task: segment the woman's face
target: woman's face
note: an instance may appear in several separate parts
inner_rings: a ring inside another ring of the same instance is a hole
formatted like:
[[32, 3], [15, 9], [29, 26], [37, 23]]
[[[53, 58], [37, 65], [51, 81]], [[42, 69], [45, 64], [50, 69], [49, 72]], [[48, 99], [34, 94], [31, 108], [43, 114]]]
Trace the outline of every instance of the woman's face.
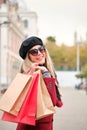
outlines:
[[32, 62], [37, 63], [40, 65], [43, 65], [45, 63], [46, 53], [45, 48], [43, 46], [37, 45], [33, 47], [29, 50], [28, 54], [29, 58]]

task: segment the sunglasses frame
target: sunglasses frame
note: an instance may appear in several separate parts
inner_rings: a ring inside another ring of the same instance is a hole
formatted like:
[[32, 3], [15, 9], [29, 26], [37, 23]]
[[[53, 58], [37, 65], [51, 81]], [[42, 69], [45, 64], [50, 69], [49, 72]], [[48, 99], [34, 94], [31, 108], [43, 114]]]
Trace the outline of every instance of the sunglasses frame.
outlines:
[[46, 47], [42, 46], [37, 49], [33, 49], [28, 51], [28, 54], [30, 54], [34, 56], [37, 56], [38, 55], [38, 51], [41, 53], [45, 52], [45, 48]]

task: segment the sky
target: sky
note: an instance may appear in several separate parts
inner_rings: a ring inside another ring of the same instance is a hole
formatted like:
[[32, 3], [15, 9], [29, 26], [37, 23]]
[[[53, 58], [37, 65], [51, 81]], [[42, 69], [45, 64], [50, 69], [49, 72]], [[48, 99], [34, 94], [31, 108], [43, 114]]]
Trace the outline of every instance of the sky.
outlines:
[[25, 0], [27, 6], [30, 11], [35, 11], [37, 14], [38, 18], [38, 22], [39, 36], [44, 40], [49, 36], [53, 36], [55, 37], [58, 44], [64, 43], [70, 46], [74, 44], [74, 32], [76, 31], [78, 35], [78, 42], [81, 39], [85, 40], [86, 39], [87, 25], [87, 0]]

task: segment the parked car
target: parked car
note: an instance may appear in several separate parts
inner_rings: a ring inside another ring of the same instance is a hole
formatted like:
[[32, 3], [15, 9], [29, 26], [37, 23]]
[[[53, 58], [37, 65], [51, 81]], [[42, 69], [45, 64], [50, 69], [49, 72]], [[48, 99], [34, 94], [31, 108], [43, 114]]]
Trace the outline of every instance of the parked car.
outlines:
[[76, 89], [81, 89], [81, 85], [84, 84], [82, 82], [76, 85], [75, 86]]
[[86, 90], [87, 88], [87, 81], [83, 81], [85, 82], [82, 82], [74, 87], [77, 89], [82, 89]]
[[83, 84], [81, 84], [80, 88], [84, 90], [87, 90], [87, 81], [83, 82]]

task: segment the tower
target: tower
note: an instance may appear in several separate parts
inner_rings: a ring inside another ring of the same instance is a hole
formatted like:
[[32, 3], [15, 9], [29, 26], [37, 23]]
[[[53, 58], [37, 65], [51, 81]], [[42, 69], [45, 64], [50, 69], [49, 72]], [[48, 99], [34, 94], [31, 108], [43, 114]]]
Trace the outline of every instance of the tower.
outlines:
[[74, 35], [74, 44], [78, 43], [77, 42], [77, 32], [75, 30]]

